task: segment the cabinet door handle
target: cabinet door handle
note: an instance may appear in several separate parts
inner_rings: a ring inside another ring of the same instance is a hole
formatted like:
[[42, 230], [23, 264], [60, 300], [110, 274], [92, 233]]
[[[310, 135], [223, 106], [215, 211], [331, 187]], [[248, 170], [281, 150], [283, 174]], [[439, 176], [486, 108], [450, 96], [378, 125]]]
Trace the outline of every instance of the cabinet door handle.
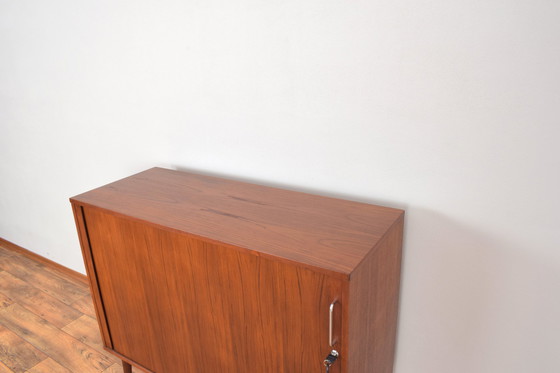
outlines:
[[329, 346], [334, 346], [335, 342], [333, 337], [334, 331], [333, 332], [334, 326], [333, 328], [334, 311], [335, 305], [337, 302], [337, 300], [335, 300], [330, 304], [329, 309]]

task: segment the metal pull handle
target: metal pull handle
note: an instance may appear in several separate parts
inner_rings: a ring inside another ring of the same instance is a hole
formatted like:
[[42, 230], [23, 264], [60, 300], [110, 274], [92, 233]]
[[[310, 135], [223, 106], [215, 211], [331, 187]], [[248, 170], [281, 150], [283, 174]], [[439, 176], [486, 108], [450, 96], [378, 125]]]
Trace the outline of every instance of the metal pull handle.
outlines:
[[337, 299], [330, 304], [329, 309], [329, 347], [333, 347], [336, 341], [334, 341], [333, 334], [334, 334], [333, 327], [334, 309], [336, 302], [337, 304]]

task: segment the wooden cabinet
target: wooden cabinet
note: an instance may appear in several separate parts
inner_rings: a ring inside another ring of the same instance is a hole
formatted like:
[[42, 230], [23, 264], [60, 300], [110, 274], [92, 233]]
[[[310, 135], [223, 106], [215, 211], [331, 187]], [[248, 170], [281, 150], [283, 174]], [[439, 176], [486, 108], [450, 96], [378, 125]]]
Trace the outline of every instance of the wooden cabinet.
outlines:
[[153, 373], [325, 373], [323, 361], [334, 348], [340, 354], [330, 369], [330, 373], [389, 373], [393, 370], [404, 211], [189, 173], [154, 168], [71, 198], [84, 258], [105, 348], [128, 363]]

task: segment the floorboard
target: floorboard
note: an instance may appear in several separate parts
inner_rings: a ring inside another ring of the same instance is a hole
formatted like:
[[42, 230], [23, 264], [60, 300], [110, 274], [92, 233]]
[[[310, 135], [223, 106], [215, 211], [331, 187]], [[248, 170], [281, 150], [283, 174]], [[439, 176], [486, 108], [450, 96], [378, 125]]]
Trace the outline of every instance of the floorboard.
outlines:
[[0, 291], [14, 301], [43, 318], [55, 326], [61, 328], [69, 324], [83, 315], [81, 312], [62, 302], [56, 298], [40, 290], [26, 282], [16, 277], [5, 271], [0, 271]]
[[[122, 373], [121, 361], [103, 349], [100, 333], [96, 321], [91, 295], [87, 286], [82, 282], [57, 270], [53, 269], [22, 254], [0, 246], [0, 373]], [[133, 373], [141, 373], [134, 369]]]
[[21, 255], [14, 253], [10, 256], [2, 255], [0, 259], [0, 269], [1, 269], [15, 276], [63, 302], [69, 305], [81, 298], [89, 292], [88, 288], [84, 285], [70, 279], [66, 279], [60, 274], [55, 271], [49, 270], [43, 265]]
[[71, 373], [71, 371], [65, 368], [52, 359], [51, 358], [47, 358], [26, 372], [29, 373]]
[[41, 361], [45, 360], [47, 356], [13, 332], [10, 330], [0, 325], [0, 341], [2, 341], [0, 348], [0, 359], [6, 367], [15, 373], [21, 373], [25, 372]]

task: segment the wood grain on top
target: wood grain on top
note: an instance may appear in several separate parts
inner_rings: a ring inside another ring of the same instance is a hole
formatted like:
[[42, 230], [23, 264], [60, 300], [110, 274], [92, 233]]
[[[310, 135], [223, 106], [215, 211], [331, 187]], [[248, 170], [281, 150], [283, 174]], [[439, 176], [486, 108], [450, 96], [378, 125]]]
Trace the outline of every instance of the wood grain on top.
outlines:
[[403, 214], [402, 210], [291, 191], [220, 178], [159, 168], [153, 168], [148, 170], [71, 198], [74, 204], [94, 206], [170, 229], [176, 230], [217, 242], [251, 250], [254, 254], [281, 258], [317, 268], [349, 275], [377, 244], [385, 233]]

